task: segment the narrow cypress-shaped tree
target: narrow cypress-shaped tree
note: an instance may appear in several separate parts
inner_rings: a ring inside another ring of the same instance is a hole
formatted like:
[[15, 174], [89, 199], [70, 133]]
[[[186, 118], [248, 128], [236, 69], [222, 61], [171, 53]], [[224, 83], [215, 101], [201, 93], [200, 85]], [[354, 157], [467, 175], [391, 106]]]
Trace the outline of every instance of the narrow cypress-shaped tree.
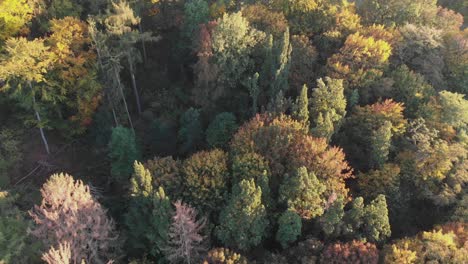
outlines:
[[134, 161], [140, 159], [140, 154], [137, 145], [134, 132], [130, 129], [119, 126], [112, 130], [111, 139], [109, 145], [109, 156], [111, 160], [111, 175], [114, 180], [118, 182], [125, 182], [132, 174]]
[[309, 102], [307, 93], [308, 89], [305, 83], [301, 90], [301, 92], [296, 101], [294, 105], [293, 113], [293, 117], [297, 120], [304, 124], [305, 124], [306, 127], [309, 127]]
[[216, 230], [217, 237], [222, 241], [224, 245], [237, 248], [241, 250], [247, 250], [254, 246], [259, 245], [266, 236], [266, 228], [268, 225], [268, 221], [266, 217], [266, 211], [261, 199], [262, 192], [260, 187], [257, 187], [254, 180], [243, 180], [238, 184], [233, 187], [232, 193], [227, 205], [221, 212], [219, 221], [220, 223]]

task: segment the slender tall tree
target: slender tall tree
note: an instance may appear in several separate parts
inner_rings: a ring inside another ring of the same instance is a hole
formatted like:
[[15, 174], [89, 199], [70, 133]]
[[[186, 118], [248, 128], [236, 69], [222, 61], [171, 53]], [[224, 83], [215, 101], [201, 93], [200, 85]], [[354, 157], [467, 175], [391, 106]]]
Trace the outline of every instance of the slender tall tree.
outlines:
[[37, 39], [29, 41], [25, 38], [11, 38], [6, 41], [6, 54], [0, 64], [0, 79], [7, 80], [7, 85], [0, 89], [0, 91], [5, 91], [12, 90], [11, 95], [19, 99], [23, 106], [34, 111], [35, 116], [42, 140], [44, 144], [47, 154], [50, 154], [48, 142], [43, 129], [45, 123], [40, 113], [41, 107], [36, 98], [37, 96], [40, 101], [50, 101], [54, 102], [59, 100], [59, 95], [49, 88], [45, 86], [45, 75], [52, 67], [55, 59], [53, 55], [42, 39]]

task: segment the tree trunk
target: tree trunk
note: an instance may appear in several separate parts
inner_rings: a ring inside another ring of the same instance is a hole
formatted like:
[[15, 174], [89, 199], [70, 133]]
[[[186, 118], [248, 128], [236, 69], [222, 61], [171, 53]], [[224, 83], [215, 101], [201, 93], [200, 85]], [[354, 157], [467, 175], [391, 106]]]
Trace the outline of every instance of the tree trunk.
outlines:
[[135, 77], [133, 64], [129, 56], [127, 56], [129, 65], [130, 73], [132, 81], [133, 91], [134, 89], [135, 98], [137, 106], [138, 114], [140, 115], [142, 111], [138, 89], [137, 89]]
[[[142, 42], [143, 58], [144, 64], [146, 65], [147, 60], [147, 56], [145, 44], [145, 40], [143, 39], [140, 41]], [[141, 21], [138, 25], [138, 26], [140, 33], [143, 33], [143, 31], [141, 23]]]
[[131, 117], [129, 113], [128, 107], [125, 96], [123, 90], [120, 80], [120, 77], [117, 71], [115, 70], [114, 69], [115, 78], [117, 78], [118, 85], [119, 91], [120, 89], [121, 96], [123, 100], [125, 109], [127, 114], [128, 119], [133, 132], [134, 132], [134, 129]]
[[[39, 126], [40, 134], [44, 145], [47, 153], [49, 156], [50, 152], [48, 142], [42, 127]], [[41, 118], [39, 113], [36, 108], [36, 102], [34, 92], [33, 95], [33, 110], [34, 108], [36, 118], [39, 123], [41, 122]], [[31, 90], [33, 90], [32, 85], [33, 84], [29, 83]]]

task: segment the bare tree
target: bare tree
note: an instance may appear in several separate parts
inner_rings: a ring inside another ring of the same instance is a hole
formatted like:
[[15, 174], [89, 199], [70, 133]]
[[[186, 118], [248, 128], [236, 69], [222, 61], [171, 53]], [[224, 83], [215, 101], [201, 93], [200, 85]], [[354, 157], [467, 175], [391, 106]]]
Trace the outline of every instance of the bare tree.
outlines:
[[[106, 263], [108, 259], [115, 255], [118, 250], [117, 243], [117, 237], [114, 222], [106, 216], [106, 211], [92, 196], [90, 192], [89, 187], [79, 180], [75, 181], [72, 176], [65, 174], [55, 174], [41, 187], [42, 201], [40, 206], [36, 205], [30, 213], [37, 226], [30, 232], [40, 239], [48, 247], [58, 247], [58, 249], [51, 249], [44, 257], [53, 259], [56, 256], [67, 256], [67, 247], [69, 247], [70, 254], [69, 263], [73, 264], [79, 263], [83, 260], [87, 263]], [[53, 263], [67, 263], [69, 262], [50, 262]]]
[[166, 249], [167, 258], [172, 263], [177, 263], [181, 262], [190, 264], [196, 262], [200, 256], [200, 253], [206, 250], [203, 243], [205, 237], [200, 234], [206, 222], [204, 218], [197, 221], [196, 218], [197, 214], [194, 208], [193, 208], [188, 205], [184, 204], [180, 200], [173, 204], [176, 209], [175, 213], [172, 219], [173, 221], [169, 231], [169, 238], [168, 245]]

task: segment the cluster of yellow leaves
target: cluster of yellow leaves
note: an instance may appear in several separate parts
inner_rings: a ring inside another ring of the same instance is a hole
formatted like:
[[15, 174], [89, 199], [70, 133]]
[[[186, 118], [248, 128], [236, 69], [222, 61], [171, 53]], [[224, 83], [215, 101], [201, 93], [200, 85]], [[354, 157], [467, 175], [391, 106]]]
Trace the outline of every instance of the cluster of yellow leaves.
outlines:
[[19, 32], [22, 27], [29, 21], [31, 20], [33, 10], [27, 0], [2, 0], [0, 3], [0, 41], [4, 40], [14, 35]]
[[362, 34], [358, 32], [348, 36], [343, 46], [338, 53], [329, 58], [327, 64], [331, 77], [341, 79], [347, 80], [350, 85], [354, 87], [359, 87], [364, 82], [366, 78], [373, 77], [378, 77], [382, 75], [382, 69], [386, 64], [392, 52], [392, 48], [390, 44], [383, 40], [376, 40], [373, 36], [367, 37], [362, 35]]

